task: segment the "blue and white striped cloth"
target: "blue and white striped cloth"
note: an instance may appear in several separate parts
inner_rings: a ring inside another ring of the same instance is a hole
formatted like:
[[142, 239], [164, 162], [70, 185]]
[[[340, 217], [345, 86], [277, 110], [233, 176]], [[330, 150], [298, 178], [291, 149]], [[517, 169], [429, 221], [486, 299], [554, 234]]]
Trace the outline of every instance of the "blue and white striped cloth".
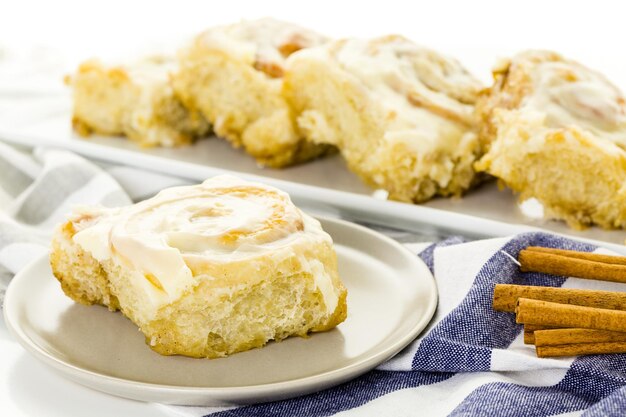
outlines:
[[447, 416], [626, 416], [626, 355], [602, 355], [573, 358], [541, 359], [536, 357], [532, 346], [524, 345], [522, 327], [516, 324], [513, 314], [493, 311], [491, 306], [494, 284], [507, 283], [626, 291], [626, 285], [572, 278], [568, 279], [534, 273], [521, 273], [511, 256], [516, 257], [521, 249], [533, 245], [595, 252], [594, 246], [542, 233], [531, 233], [511, 237], [463, 243], [458, 239], [450, 239], [430, 247], [418, 254], [434, 272], [440, 293], [438, 310], [427, 331], [396, 357], [360, 378], [328, 390], [295, 399], [230, 409], [180, 409], [185, 415], [194, 416], [209, 414], [218, 417], [261, 416]]
[[[618, 290], [626, 290], [623, 284], [576, 279], [567, 279], [531, 273], [520, 273], [513, 259], [528, 244], [589, 251], [598, 250], [593, 246], [542, 233], [533, 233], [512, 237], [469, 242], [455, 237], [430, 246], [411, 244], [406, 245], [421, 257], [435, 274], [440, 294], [438, 310], [427, 330], [402, 352], [373, 371], [340, 386], [306, 396], [277, 402], [239, 407], [213, 408], [164, 406], [172, 415], [199, 416], [358, 416], [492, 416], [626, 416], [626, 355], [589, 356], [576, 358], [537, 359], [532, 347], [523, 344], [523, 335], [512, 314], [496, 312], [490, 308], [494, 283], [511, 283]], [[98, 166], [68, 152], [40, 149], [33, 154], [0, 144], [0, 302], [4, 286], [26, 262], [44, 252], [53, 226], [74, 203], [121, 205], [147, 197], [164, 187], [182, 184], [183, 180], [157, 175], [119, 166]], [[399, 234], [406, 243], [408, 234]]]

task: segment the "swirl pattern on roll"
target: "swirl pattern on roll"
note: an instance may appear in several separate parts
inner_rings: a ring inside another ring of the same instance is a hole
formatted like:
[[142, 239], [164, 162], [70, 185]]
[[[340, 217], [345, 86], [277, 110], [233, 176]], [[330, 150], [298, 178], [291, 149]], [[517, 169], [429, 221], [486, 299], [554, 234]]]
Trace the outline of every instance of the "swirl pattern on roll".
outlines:
[[77, 210], [72, 221], [77, 231], [73, 240], [100, 262], [115, 257], [117, 262], [128, 263], [136, 270], [142, 271], [143, 276], [137, 278], [151, 295], [158, 305], [176, 298], [194, 284], [194, 277], [206, 269], [206, 265], [247, 261], [263, 256], [280, 257], [293, 252], [298, 245], [314, 242], [332, 243], [330, 236], [323, 231], [318, 221], [303, 213], [293, 204], [287, 194], [275, 188], [260, 184], [247, 182], [231, 176], [217, 176], [197, 185], [171, 188], [161, 192], [154, 197], [129, 207], [110, 209], [105, 208]]
[[575, 127], [592, 133], [600, 138], [608, 139], [622, 148], [626, 148], [626, 100], [621, 91], [603, 75], [575, 61], [567, 59], [554, 52], [529, 50], [518, 54], [512, 58], [501, 62], [494, 70], [495, 83], [491, 95], [484, 100], [486, 111], [497, 113], [503, 109], [523, 111], [530, 116], [540, 117], [546, 128], [566, 128]]

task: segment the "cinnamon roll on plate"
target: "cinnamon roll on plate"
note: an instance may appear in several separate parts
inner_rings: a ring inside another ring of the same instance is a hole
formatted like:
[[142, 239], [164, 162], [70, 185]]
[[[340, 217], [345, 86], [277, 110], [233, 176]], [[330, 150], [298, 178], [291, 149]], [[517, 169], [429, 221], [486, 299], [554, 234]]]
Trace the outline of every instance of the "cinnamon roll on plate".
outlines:
[[75, 209], [67, 221], [59, 227], [53, 241], [50, 259], [53, 271], [67, 296], [82, 304], [103, 304], [113, 311], [119, 310], [139, 327], [151, 348], [160, 354], [215, 358], [265, 345], [268, 341], [332, 329], [347, 318], [346, 291], [338, 275], [336, 255], [331, 237], [323, 231], [318, 221], [299, 210], [286, 194], [272, 187], [244, 181], [230, 176], [217, 176], [197, 185], [165, 189], [152, 198], [128, 207], [117, 208], [83, 207]]

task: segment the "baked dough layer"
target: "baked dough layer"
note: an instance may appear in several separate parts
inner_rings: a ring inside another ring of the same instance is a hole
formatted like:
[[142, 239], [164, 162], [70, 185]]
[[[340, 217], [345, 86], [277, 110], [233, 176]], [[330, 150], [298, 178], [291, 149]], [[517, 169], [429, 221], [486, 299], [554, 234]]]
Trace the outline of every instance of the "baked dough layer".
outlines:
[[67, 296], [82, 304], [102, 304], [113, 310], [119, 310], [139, 327], [151, 348], [160, 354], [215, 358], [265, 345], [270, 340], [280, 340], [293, 335], [305, 336], [310, 332], [330, 330], [346, 319], [347, 312], [346, 301], [347, 292], [338, 276], [336, 256], [330, 236], [323, 231], [318, 221], [299, 211], [285, 194], [271, 187], [242, 181], [232, 177], [222, 176], [213, 178], [199, 185], [165, 190], [153, 198], [129, 207], [114, 209], [87, 207], [77, 209], [55, 234], [50, 258], [53, 271]]
[[73, 89], [73, 124], [76, 131], [83, 136], [95, 133], [106, 135], [123, 135], [143, 146], [176, 146], [189, 144], [196, 138], [206, 135], [210, 130], [207, 121], [199, 113], [188, 111], [176, 97], [170, 84], [169, 75], [176, 65], [174, 59], [154, 56], [130, 65], [107, 66], [96, 60], [87, 61], [81, 64], [75, 74], [67, 78]]
[[174, 88], [187, 107], [198, 110], [210, 121], [216, 134], [227, 139], [236, 147], [241, 147], [262, 165], [272, 167], [282, 167], [312, 159], [328, 152], [331, 148], [326, 145], [317, 145], [304, 141], [295, 123], [294, 115], [282, 94], [282, 81], [285, 58], [299, 50], [324, 43], [326, 38], [309, 30], [287, 23], [270, 19], [261, 19], [212, 28], [199, 35], [188, 48], [182, 50], [180, 54], [180, 67], [173, 79]]
[[520, 194], [521, 201], [534, 197], [543, 204], [546, 217], [565, 220], [572, 227], [579, 228], [594, 224], [607, 228], [626, 228], [626, 108], [626, 102], [621, 92], [602, 75], [553, 52], [545, 51], [526, 51], [500, 63], [494, 70], [494, 86], [478, 101], [477, 110], [482, 121], [481, 140], [488, 151], [476, 165], [477, 169], [496, 176], [504, 184]]
[[460, 195], [475, 182], [473, 164], [480, 154], [473, 105], [482, 86], [457, 61], [417, 45], [402, 37], [393, 35], [369, 40], [349, 39], [334, 41], [323, 46], [298, 52], [288, 59], [284, 85], [285, 93], [298, 116], [298, 126], [310, 142], [337, 146], [351, 169], [372, 186], [386, 190], [392, 199], [410, 202], [423, 202], [435, 196]]

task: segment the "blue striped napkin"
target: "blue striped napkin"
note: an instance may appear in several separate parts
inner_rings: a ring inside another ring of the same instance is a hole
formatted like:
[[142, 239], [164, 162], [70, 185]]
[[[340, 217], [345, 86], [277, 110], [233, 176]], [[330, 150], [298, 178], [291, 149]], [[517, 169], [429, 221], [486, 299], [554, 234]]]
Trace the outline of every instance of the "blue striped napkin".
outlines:
[[626, 416], [626, 355], [602, 355], [573, 358], [541, 359], [536, 357], [532, 346], [524, 345], [522, 327], [516, 324], [513, 314], [493, 311], [490, 307], [495, 283], [505, 283], [593, 289], [626, 290], [626, 285], [572, 278], [567, 279], [535, 273], [521, 273], [514, 260], [521, 249], [532, 245], [584, 251], [598, 251], [594, 246], [544, 233], [529, 233], [513, 237], [462, 243], [457, 239], [451, 239], [429, 247], [418, 254], [435, 274], [440, 294], [438, 311], [428, 329], [399, 355], [363, 376], [340, 386], [317, 393], [289, 400], [243, 407], [215, 408], [178, 408], [185, 415], [194, 416], [207, 415], [224, 417], [255, 416], [326, 416], [332, 415], [369, 416], [569, 416]]
[[[626, 416], [626, 354], [552, 359], [537, 359], [533, 348], [523, 344], [523, 335], [512, 314], [493, 311], [490, 305], [495, 283], [512, 283], [625, 291], [624, 284], [548, 276], [534, 273], [520, 273], [514, 259], [522, 248], [533, 245], [588, 251], [602, 251], [593, 246], [543, 233], [531, 233], [512, 237], [469, 242], [455, 237], [431, 246], [406, 244], [429, 266], [437, 281], [440, 295], [438, 310], [426, 331], [402, 352], [376, 369], [350, 382], [318, 393], [283, 401], [239, 407], [214, 408], [162, 406], [173, 415], [194, 416], [360, 416], [492, 416]], [[161, 188], [181, 184], [185, 181], [118, 166], [98, 166], [68, 152], [40, 149], [33, 154], [0, 144], [0, 301], [4, 288], [12, 277], [25, 263], [44, 252], [53, 227], [74, 203], [121, 205], [149, 196]]]

